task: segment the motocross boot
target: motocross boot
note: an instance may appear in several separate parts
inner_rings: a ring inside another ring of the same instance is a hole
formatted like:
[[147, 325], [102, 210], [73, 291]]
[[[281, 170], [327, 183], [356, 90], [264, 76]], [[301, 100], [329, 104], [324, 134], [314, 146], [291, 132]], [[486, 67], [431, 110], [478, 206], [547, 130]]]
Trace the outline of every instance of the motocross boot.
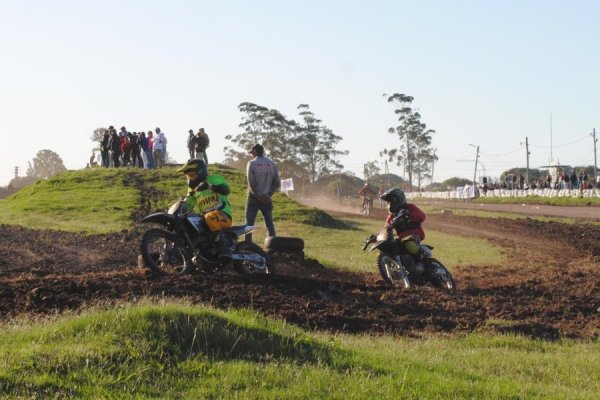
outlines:
[[423, 255], [420, 250], [418, 253], [412, 256], [413, 259], [415, 263], [415, 269], [416, 273], [420, 275], [424, 273], [425, 271], [425, 266], [423, 262]]
[[233, 244], [227, 233], [220, 231], [217, 237], [218, 243], [218, 258], [220, 262], [224, 265], [229, 265], [232, 261], [232, 250]]
[[406, 270], [411, 274], [416, 274], [415, 265], [416, 267], [416, 265], [413, 254], [408, 253], [401, 256], [401, 260]]

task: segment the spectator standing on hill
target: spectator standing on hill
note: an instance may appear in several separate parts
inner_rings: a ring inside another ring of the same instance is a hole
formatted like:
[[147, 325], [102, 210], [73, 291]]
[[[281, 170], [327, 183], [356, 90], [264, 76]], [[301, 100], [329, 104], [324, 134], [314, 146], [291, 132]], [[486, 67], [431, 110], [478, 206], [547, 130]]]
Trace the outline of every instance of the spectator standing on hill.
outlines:
[[143, 165], [141, 157], [141, 151], [139, 141], [139, 137], [137, 132], [130, 133], [131, 158], [132, 166], [141, 168]]
[[200, 128], [196, 135], [194, 140], [195, 146], [195, 158], [204, 160], [207, 165], [208, 162], [206, 150], [209, 145], [209, 136], [205, 133], [204, 128]]
[[147, 151], [148, 165], [148, 169], [155, 169], [156, 167], [156, 162], [154, 156], [154, 149], [153, 151], [154, 143], [154, 136], [152, 131], [148, 131], [147, 136], [147, 147], [148, 147]]
[[[254, 144], [250, 150], [250, 154], [254, 157], [247, 163], [246, 170], [248, 189], [246, 208], [246, 224], [250, 225], [254, 225], [257, 213], [260, 210], [265, 221], [269, 236], [276, 236], [272, 215], [273, 208], [271, 196], [281, 187], [281, 182], [277, 166], [272, 160], [264, 156], [264, 150], [263, 146], [259, 144]], [[252, 234], [247, 234], [245, 240], [252, 241]]]
[[195, 158], [195, 136], [192, 129], [191, 128], [188, 132], [187, 146], [189, 154], [189, 159], [191, 159]]
[[148, 164], [147, 151], [148, 141], [145, 132], [141, 132], [139, 135], [138, 143], [139, 143], [141, 158], [141, 162], [144, 164], [140, 165], [145, 169], [148, 169]]
[[108, 168], [110, 163], [109, 159], [110, 143], [110, 134], [109, 130], [104, 130], [103, 136], [100, 145], [100, 150], [102, 161], [102, 166], [106, 168]]
[[121, 148], [120, 139], [115, 129], [113, 127], [111, 131], [110, 148], [111, 150], [113, 167], [118, 168], [120, 165]]
[[160, 168], [164, 167], [165, 161], [166, 150], [167, 140], [164, 134], [158, 126], [155, 130], [156, 134], [153, 140], [153, 152], [155, 164], [156, 168]]

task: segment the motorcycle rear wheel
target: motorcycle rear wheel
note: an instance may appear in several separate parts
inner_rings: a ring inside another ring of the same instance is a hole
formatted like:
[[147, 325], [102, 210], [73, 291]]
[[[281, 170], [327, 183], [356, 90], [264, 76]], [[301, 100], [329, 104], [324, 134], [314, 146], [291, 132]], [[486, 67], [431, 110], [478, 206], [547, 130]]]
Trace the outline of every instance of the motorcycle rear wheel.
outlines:
[[452, 276], [445, 266], [442, 263], [435, 259], [431, 259], [429, 262], [429, 268], [432, 268], [431, 272], [429, 272], [430, 277], [430, 281], [437, 287], [445, 290], [452, 293], [456, 291], [457, 287], [455, 282]]
[[275, 275], [275, 267], [269, 255], [254, 243], [243, 241], [236, 244], [235, 252], [239, 254], [257, 254], [265, 259], [265, 265], [259, 265], [255, 262], [250, 260], [234, 261], [234, 269], [242, 275]]
[[177, 250], [174, 239], [174, 234], [163, 229], [157, 228], [152, 228], [144, 233], [142, 239], [140, 249], [144, 263], [151, 271], [162, 274], [175, 274], [181, 271], [184, 265], [183, 257], [180, 251]]
[[389, 284], [395, 287], [403, 287], [406, 289], [410, 289], [411, 285], [407, 272], [404, 267], [395, 260], [389, 255], [385, 253], [379, 253], [377, 260], [377, 265], [383, 279]]

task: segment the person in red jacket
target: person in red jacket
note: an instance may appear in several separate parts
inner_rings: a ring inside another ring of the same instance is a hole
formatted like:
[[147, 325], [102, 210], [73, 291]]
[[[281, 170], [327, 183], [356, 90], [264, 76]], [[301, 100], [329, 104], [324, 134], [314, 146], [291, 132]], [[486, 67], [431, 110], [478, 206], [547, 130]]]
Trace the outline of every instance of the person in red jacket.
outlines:
[[[421, 224], [426, 218], [425, 213], [415, 205], [407, 202], [405, 194], [401, 189], [396, 188], [392, 188], [379, 197], [387, 203], [389, 214], [386, 219], [386, 224], [392, 227], [396, 232], [402, 244], [413, 257], [413, 261], [419, 261], [420, 255], [420, 242], [425, 239], [425, 234]], [[413, 265], [408, 268], [412, 269]]]

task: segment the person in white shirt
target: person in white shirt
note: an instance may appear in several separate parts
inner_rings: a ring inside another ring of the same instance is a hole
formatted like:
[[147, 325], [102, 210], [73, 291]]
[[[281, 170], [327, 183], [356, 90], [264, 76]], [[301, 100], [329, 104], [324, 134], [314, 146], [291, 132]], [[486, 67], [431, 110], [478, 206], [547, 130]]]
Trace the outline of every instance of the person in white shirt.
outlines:
[[[259, 210], [263, 215], [269, 236], [274, 236], [276, 234], [272, 215], [273, 205], [271, 199], [272, 195], [280, 188], [281, 182], [277, 166], [272, 160], [264, 156], [264, 150], [263, 146], [259, 144], [254, 144], [249, 153], [254, 157], [247, 163], [246, 171], [248, 187], [248, 193], [246, 205], [246, 225], [253, 225]], [[246, 234], [245, 241], [252, 241], [252, 234]]]
[[153, 153], [156, 167], [161, 168], [165, 165], [166, 150], [167, 140], [164, 134], [158, 126], [155, 130], [156, 133], [154, 137], [153, 144]]

